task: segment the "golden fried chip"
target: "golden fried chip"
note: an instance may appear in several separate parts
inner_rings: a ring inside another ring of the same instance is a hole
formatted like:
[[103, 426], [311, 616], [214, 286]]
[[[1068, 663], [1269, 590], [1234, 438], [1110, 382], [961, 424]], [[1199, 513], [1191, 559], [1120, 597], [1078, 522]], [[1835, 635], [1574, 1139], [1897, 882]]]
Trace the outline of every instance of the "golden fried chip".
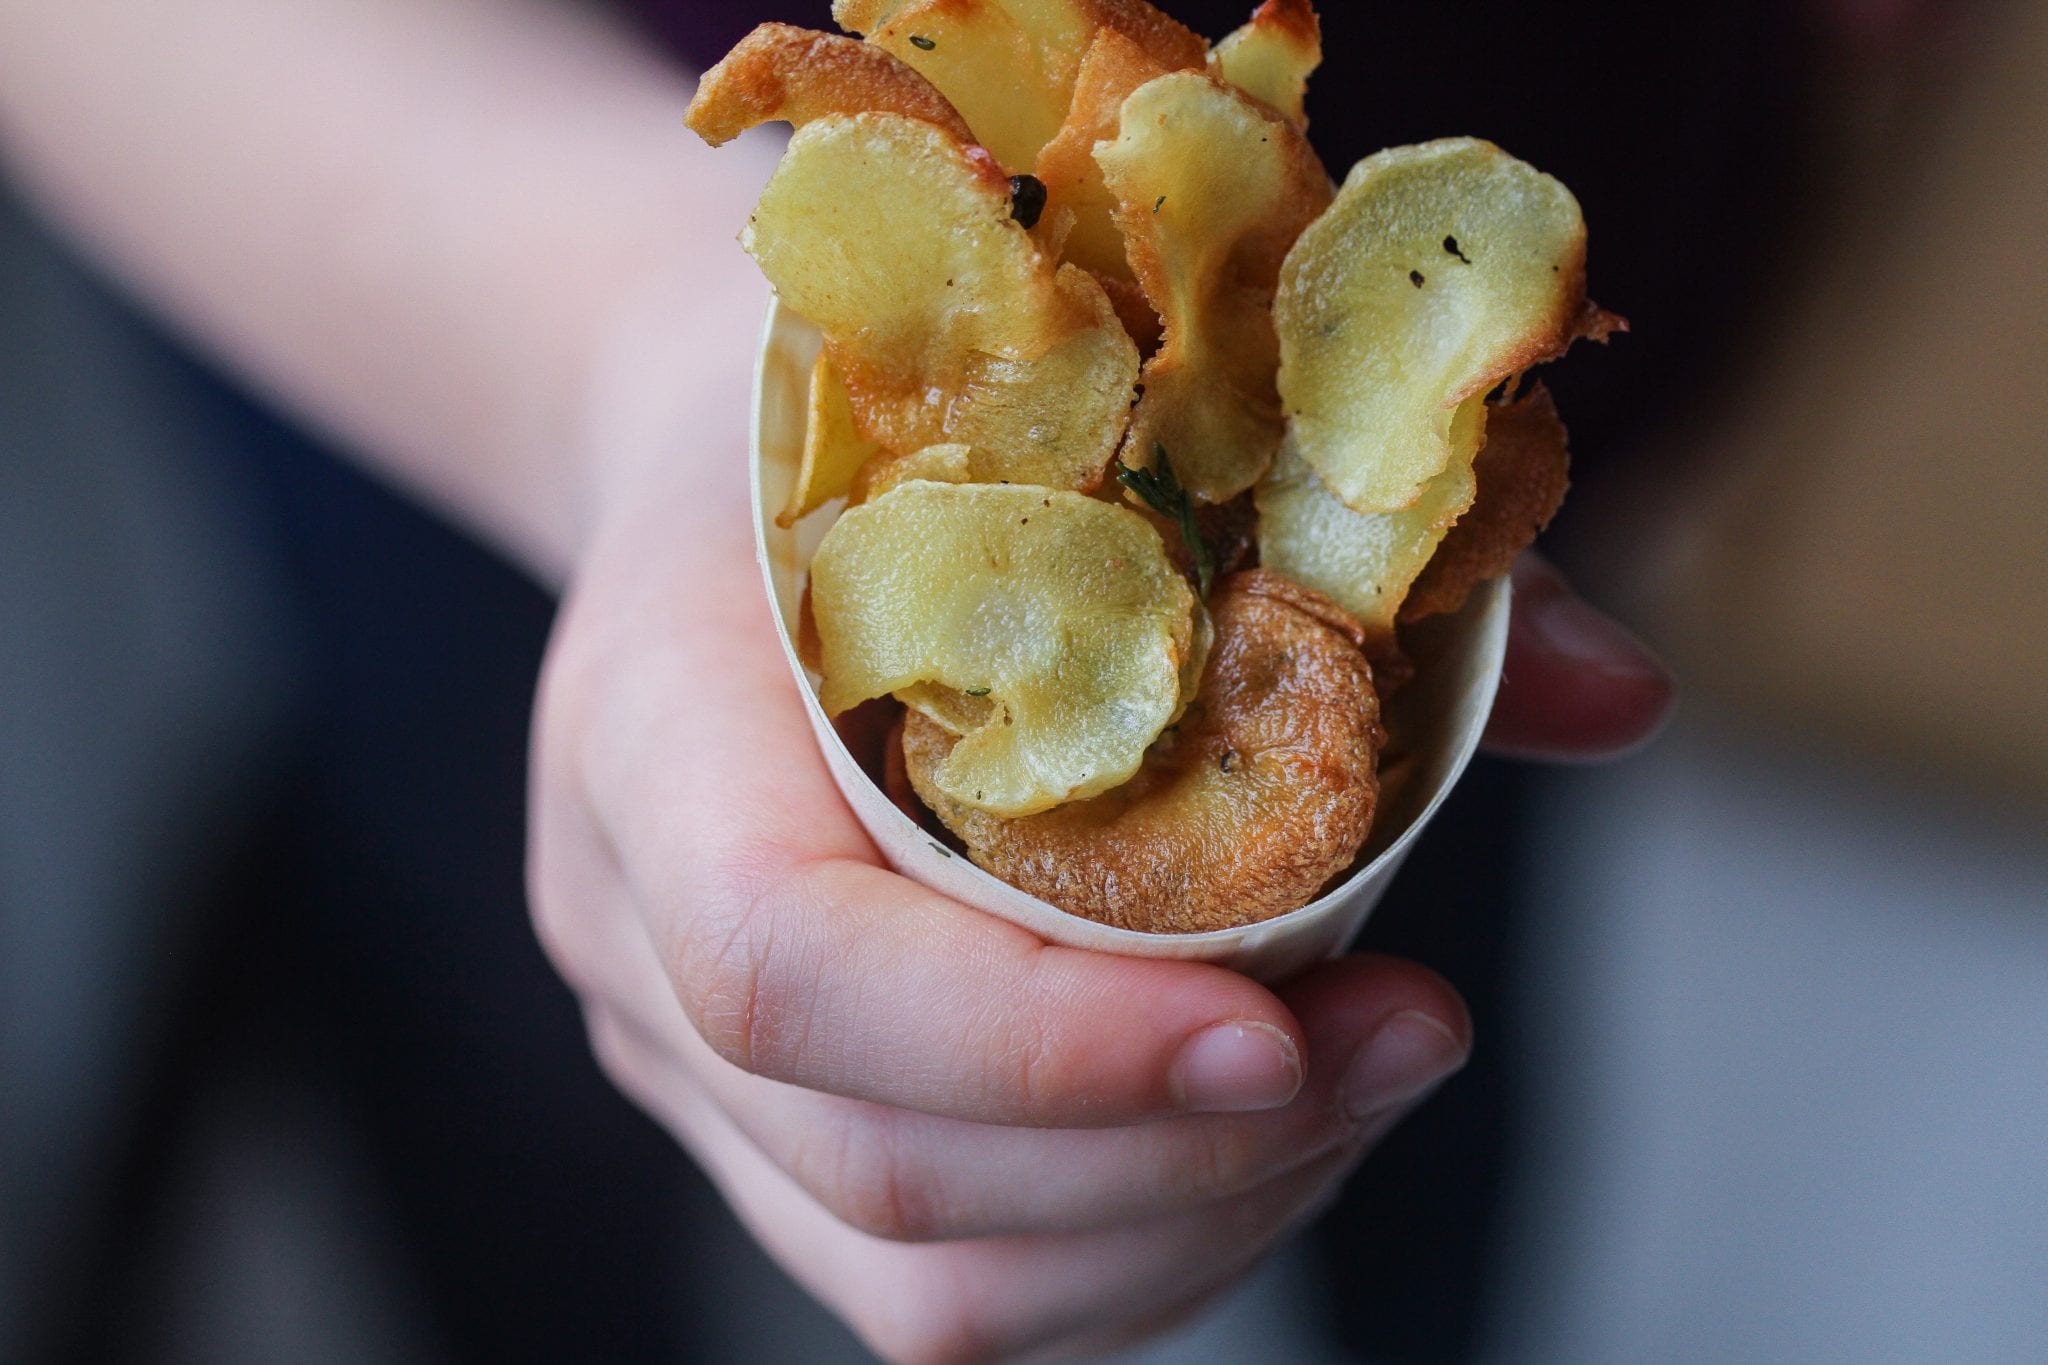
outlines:
[[1478, 491], [1473, 505], [1448, 533], [1400, 608], [1401, 621], [1460, 610], [1473, 586], [1507, 573], [1518, 555], [1531, 544], [1560, 508], [1569, 484], [1567, 431], [1547, 390], [1539, 384], [1517, 402], [1489, 406], [1485, 443], [1473, 464]]
[[882, 452], [861, 466], [852, 480], [850, 502], [855, 505], [871, 501], [899, 485], [916, 479], [945, 483], [964, 483], [973, 481], [970, 447], [958, 442], [932, 446], [900, 455]]
[[1247, 23], [1218, 43], [1210, 55], [1209, 67], [1212, 74], [1284, 115], [1298, 128], [1306, 129], [1305, 94], [1309, 77], [1322, 62], [1320, 22], [1309, 0], [1265, 0]]
[[1279, 389], [1289, 413], [1293, 446], [1347, 505], [1362, 513], [1391, 512], [1410, 506], [1452, 461], [1451, 422], [1460, 405], [1568, 346], [1583, 322], [1585, 231], [1577, 202], [1562, 185], [1482, 140], [1450, 139], [1380, 152], [1355, 166], [1328, 212], [1303, 232], [1284, 264], [1274, 314], [1280, 341]]
[[1121, 232], [1113, 218], [1116, 199], [1104, 183], [1102, 170], [1094, 155], [1096, 144], [1118, 136], [1123, 102], [1140, 87], [1168, 71], [1135, 42], [1111, 28], [1099, 29], [1080, 67], [1064, 122], [1038, 155], [1034, 174], [1046, 187], [1048, 204], [1072, 210], [1076, 220], [1066, 246], [1066, 258], [1106, 279], [1133, 280]]
[[810, 379], [805, 439], [800, 468], [788, 502], [775, 520], [785, 529], [832, 499], [846, 497], [853, 488], [857, 474], [880, 448], [862, 438], [855, 426], [845, 389], [828, 356], [821, 353], [815, 361]]
[[953, 102], [982, 141], [1006, 168], [1028, 171], [1066, 118], [1080, 66], [1099, 29], [1109, 28], [1125, 36], [1168, 70], [1201, 65], [1207, 48], [1204, 41], [1142, 0], [914, 0], [900, 5], [845, 0], [834, 5], [834, 20], [913, 65]]
[[759, 25], [701, 78], [685, 117], [686, 124], [712, 146], [718, 146], [759, 123], [781, 120], [799, 126], [823, 115], [886, 112], [917, 118], [939, 127], [965, 143], [975, 141], [964, 119], [929, 81], [887, 51], [840, 36], [774, 23]]
[[1397, 615], [1408, 592], [1455, 521], [1474, 501], [1473, 458], [1485, 437], [1487, 409], [1481, 396], [1459, 406], [1451, 439], [1455, 452], [1447, 468], [1425, 485], [1423, 494], [1408, 507], [1391, 513], [1361, 513], [1351, 510], [1296, 453], [1291, 441], [1254, 492], [1259, 514], [1258, 537], [1260, 564], [1326, 595], [1359, 618], [1374, 651], [1392, 642]]
[[1203, 501], [1222, 502], [1251, 486], [1266, 469], [1281, 438], [1284, 423], [1274, 379], [1279, 356], [1270, 307], [1283, 260], [1298, 234], [1330, 203], [1328, 179], [1302, 135], [1288, 123], [1202, 73], [1184, 72], [1159, 77], [1134, 92], [1122, 106], [1119, 137], [1096, 149], [1132, 266], [1164, 322], [1163, 344], [1143, 369], [1144, 396], [1133, 411], [1123, 459], [1134, 467], [1153, 463], [1155, 448], [1164, 447], [1183, 486]]
[[1009, 184], [985, 154], [923, 121], [887, 114], [821, 117], [796, 132], [741, 239], [787, 305], [817, 325], [847, 391], [857, 427], [866, 438], [896, 452], [949, 443], [972, 445], [974, 478], [1072, 488], [1097, 485], [1126, 422], [1139, 359], [1100, 286], [1078, 267], [1055, 268], [1010, 214]]
[[825, 536], [812, 562], [811, 584], [824, 673], [821, 700], [831, 714], [870, 698], [932, 684], [991, 703], [986, 721], [966, 734], [929, 778], [955, 801], [1007, 815], [1024, 815], [1106, 790], [1128, 779], [1181, 703], [1181, 669], [1195, 643], [1195, 601], [1155, 533], [1135, 512], [1084, 495], [1044, 488], [912, 481], [843, 514]]
[[1135, 777], [1107, 793], [1023, 818], [1007, 819], [960, 803], [936, 779], [960, 743], [944, 727], [915, 712], [905, 720], [905, 769], [919, 796], [965, 844], [974, 862], [1013, 885], [1075, 915], [1144, 932], [1199, 932], [1255, 922], [1298, 908], [1353, 862], [1369, 830], [1376, 799], [1376, 755], [1382, 740], [1372, 676], [1355, 642], [1356, 624], [1330, 603], [1266, 571], [1253, 571], [1224, 580], [1212, 601], [1217, 639], [1197, 698], [1178, 727], [1155, 744]]

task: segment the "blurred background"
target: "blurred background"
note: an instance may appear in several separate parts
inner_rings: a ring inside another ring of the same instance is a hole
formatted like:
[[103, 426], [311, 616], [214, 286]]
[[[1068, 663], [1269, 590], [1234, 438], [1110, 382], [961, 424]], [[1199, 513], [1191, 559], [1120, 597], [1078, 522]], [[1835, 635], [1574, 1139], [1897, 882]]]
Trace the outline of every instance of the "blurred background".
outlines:
[[[2048, 6], [1891, 0], [1675, 5], [1332, 4], [1311, 132], [1333, 168], [1388, 143], [1478, 132], [1562, 178], [1587, 208], [1594, 293], [1635, 331], [1546, 375], [1574, 432], [1576, 491], [1545, 544], [1597, 602], [1623, 616], [1677, 665], [1685, 690], [1677, 723], [1651, 750], [1597, 771], [1478, 765], [1368, 930], [1364, 946], [1418, 956], [1467, 992], [1481, 1038], [1473, 1065], [1366, 1164], [1336, 1209], [1213, 1318], [1131, 1360], [2028, 1360], [2048, 1345], [2048, 384]], [[127, 303], [0, 180], [0, 1360], [849, 1360], [863, 1353], [756, 1251], [668, 1140], [597, 1076], [574, 1005], [531, 941], [521, 891], [525, 723], [552, 602], [512, 569], [356, 471]], [[700, 67], [761, 18], [823, 24], [815, 4], [642, 7], [648, 38]], [[1169, 7], [1212, 36], [1242, 21], [1243, 0]]]

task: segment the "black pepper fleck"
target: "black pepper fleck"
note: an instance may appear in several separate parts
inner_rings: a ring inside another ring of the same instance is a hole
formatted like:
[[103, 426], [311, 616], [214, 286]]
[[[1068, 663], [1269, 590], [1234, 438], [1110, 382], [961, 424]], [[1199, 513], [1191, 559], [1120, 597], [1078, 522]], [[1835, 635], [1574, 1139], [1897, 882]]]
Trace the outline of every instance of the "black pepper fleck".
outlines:
[[1155, 214], [1159, 212], [1166, 200], [1166, 195], [1161, 195], [1155, 202], [1153, 211]]
[[1457, 240], [1454, 235], [1448, 235], [1444, 238], [1442, 246], [1445, 252], [1454, 256], [1466, 264], [1470, 265], [1471, 261], [1462, 251]]
[[1227, 750], [1219, 757], [1219, 767], [1222, 772], [1229, 773], [1233, 771], [1239, 758], [1235, 750]]
[[909, 40], [917, 48], [924, 51], [933, 51], [937, 45], [934, 39], [920, 35], [912, 35]]
[[951, 852], [940, 844], [933, 842], [929, 846], [942, 857], [950, 859], [953, 856]]
[[1419, 289], [1424, 286], [1426, 278], [1419, 270], [1411, 270], [1409, 273], [1409, 278], [1413, 286]]

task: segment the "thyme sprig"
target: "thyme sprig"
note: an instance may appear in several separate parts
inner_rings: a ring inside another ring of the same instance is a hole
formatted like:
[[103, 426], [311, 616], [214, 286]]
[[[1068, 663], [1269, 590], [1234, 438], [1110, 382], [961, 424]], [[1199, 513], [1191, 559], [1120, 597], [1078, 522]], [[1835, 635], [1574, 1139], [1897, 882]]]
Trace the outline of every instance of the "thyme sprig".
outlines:
[[1114, 463], [1116, 481], [1157, 514], [1177, 524], [1184, 544], [1194, 564], [1202, 598], [1207, 600], [1215, 570], [1214, 554], [1197, 527], [1192, 500], [1175, 475], [1164, 445], [1154, 442], [1154, 463], [1148, 468], [1131, 468], [1119, 458]]

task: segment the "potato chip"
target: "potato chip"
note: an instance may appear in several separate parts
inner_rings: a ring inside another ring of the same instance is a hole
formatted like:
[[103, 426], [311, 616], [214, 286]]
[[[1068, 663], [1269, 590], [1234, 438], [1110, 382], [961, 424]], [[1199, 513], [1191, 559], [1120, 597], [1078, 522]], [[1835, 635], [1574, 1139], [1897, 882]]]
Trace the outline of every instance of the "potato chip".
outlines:
[[800, 126], [824, 115], [885, 112], [923, 119], [965, 142], [975, 141], [962, 117], [928, 80], [885, 50], [839, 36], [774, 23], [759, 25], [701, 78], [684, 121], [710, 145], [718, 146], [761, 122], [784, 121]]
[[808, 409], [804, 447], [795, 485], [783, 510], [775, 517], [778, 525], [787, 528], [833, 499], [849, 496], [858, 472], [880, 449], [863, 438], [855, 428], [844, 386], [827, 356], [821, 353], [813, 365], [809, 386]]
[[1567, 347], [1584, 321], [1585, 230], [1578, 205], [1563, 185], [1481, 140], [1450, 139], [1380, 152], [1355, 166], [1328, 212], [1304, 231], [1285, 261], [1274, 311], [1280, 345], [1279, 389], [1290, 416], [1290, 439], [1300, 455], [1347, 505], [1361, 513], [1392, 513], [1413, 504], [1453, 460], [1452, 420], [1462, 404]]
[[955, 801], [932, 781], [957, 746], [946, 726], [907, 716], [903, 739], [906, 775], [920, 795], [985, 870], [1071, 913], [1145, 932], [1197, 932], [1260, 920], [1298, 908], [1353, 861], [1370, 827], [1376, 796], [1376, 754], [1382, 739], [1372, 675], [1355, 641], [1356, 624], [1325, 600], [1269, 572], [1256, 570], [1224, 580], [1215, 593], [1216, 646], [1187, 719], [1150, 749], [1137, 776], [1111, 791], [1024, 818], [1006, 819]]
[[932, 779], [954, 800], [1003, 815], [1023, 815], [1107, 790], [1128, 779], [1181, 704], [1181, 673], [1195, 642], [1195, 602], [1155, 532], [1130, 510], [1076, 493], [1012, 485], [954, 485], [912, 481], [843, 514], [825, 536], [811, 564], [811, 587], [824, 673], [821, 700], [834, 715], [870, 698], [932, 684], [990, 704], [985, 721], [963, 735]]
[[1219, 42], [1209, 56], [1209, 70], [1218, 78], [1269, 106], [1303, 130], [1307, 125], [1305, 100], [1308, 78], [1321, 63], [1322, 51], [1319, 19], [1308, 0], [1266, 0], [1246, 24]]
[[1261, 565], [1327, 596], [1357, 617], [1366, 631], [1369, 653], [1392, 641], [1398, 613], [1410, 589], [1458, 517], [1474, 502], [1473, 458], [1485, 438], [1487, 410], [1482, 395], [1459, 406], [1451, 437], [1455, 452], [1447, 468], [1434, 477], [1409, 507], [1391, 513], [1361, 513], [1351, 510], [1299, 456], [1290, 441], [1254, 493], [1259, 515], [1258, 539]]
[[1252, 485], [1271, 462], [1284, 428], [1275, 375], [1279, 353], [1270, 310], [1281, 265], [1297, 235], [1330, 203], [1328, 178], [1301, 134], [1284, 120], [1200, 72], [1183, 72], [1156, 78], [1133, 93], [1122, 106], [1119, 137], [1096, 149], [1132, 266], [1164, 322], [1163, 343], [1143, 369], [1144, 395], [1133, 412], [1123, 460], [1134, 467], [1152, 464], [1156, 448], [1165, 448], [1183, 485], [1204, 502], [1224, 502]]
[[850, 501], [856, 505], [874, 500], [900, 484], [918, 479], [946, 483], [964, 483], [973, 481], [971, 448], [958, 442], [927, 447], [906, 454], [879, 453], [861, 466], [851, 482]]
[[1066, 246], [1066, 258], [1108, 279], [1133, 280], [1121, 232], [1113, 218], [1116, 199], [1104, 183], [1102, 170], [1094, 155], [1097, 143], [1117, 138], [1123, 102], [1142, 85], [1169, 72], [1136, 43], [1113, 29], [1099, 29], [1080, 67], [1064, 122], [1038, 155], [1034, 174], [1046, 187], [1049, 204], [1072, 210], [1076, 218]]
[[796, 132], [741, 238], [787, 305], [817, 325], [846, 387], [857, 428], [867, 439], [896, 452], [955, 442], [972, 445], [975, 478], [1081, 489], [1098, 484], [1127, 419], [1139, 359], [1100, 286], [1078, 267], [1054, 267], [1010, 214], [1009, 183], [983, 152], [923, 121], [887, 114], [821, 117]]
[[902, 4], [842, 0], [834, 5], [834, 20], [915, 67], [955, 104], [981, 141], [1007, 169], [1028, 171], [1065, 120], [1083, 57], [1101, 28], [1113, 29], [1140, 47], [1167, 71], [1203, 64], [1206, 42], [1142, 0], [915, 0]]
[[1560, 508], [1569, 484], [1567, 432], [1546, 389], [1539, 384], [1517, 402], [1489, 406], [1485, 442], [1473, 464], [1478, 491], [1473, 505], [1448, 533], [1402, 605], [1399, 618], [1404, 622], [1459, 610], [1474, 586], [1507, 573], [1518, 555], [1531, 544]]

